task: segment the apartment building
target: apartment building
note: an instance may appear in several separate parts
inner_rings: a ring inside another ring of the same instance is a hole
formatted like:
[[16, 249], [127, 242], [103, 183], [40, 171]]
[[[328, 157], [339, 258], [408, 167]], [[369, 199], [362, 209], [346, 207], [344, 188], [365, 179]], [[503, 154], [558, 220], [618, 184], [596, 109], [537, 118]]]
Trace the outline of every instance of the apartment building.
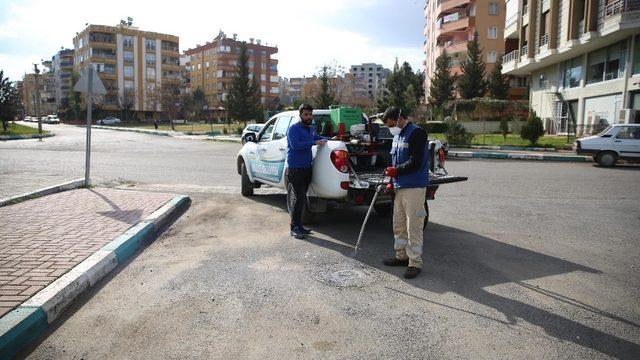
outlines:
[[40, 115], [44, 116], [53, 114], [57, 114], [57, 108], [55, 96], [55, 82], [54, 73], [52, 70], [52, 65], [50, 61], [46, 61], [42, 63], [44, 66], [40, 74], [25, 74], [22, 83], [22, 94], [24, 110], [26, 116], [37, 116], [37, 96], [35, 82], [36, 84], [36, 75], [38, 78], [38, 84], [40, 95]]
[[640, 122], [640, 0], [508, 0], [507, 7], [513, 14], [511, 21], [507, 20], [505, 35], [506, 54], [504, 60], [503, 74], [526, 75], [531, 77], [530, 105], [545, 122], [545, 128], [552, 133], [562, 133], [573, 132], [571, 124], [575, 120], [578, 135], [596, 132], [608, 124]]
[[[203, 90], [210, 106], [215, 107], [223, 106], [223, 101], [227, 95], [236, 70], [241, 42], [234, 33], [232, 37], [228, 37], [221, 30], [218, 35], [210, 42], [185, 51], [185, 55], [189, 56], [187, 67], [190, 76], [189, 85], [190, 92], [198, 88]], [[248, 65], [250, 69], [250, 77], [257, 79], [260, 86], [261, 96], [261, 102], [268, 107], [277, 105], [279, 100], [279, 93], [278, 60], [273, 57], [279, 50], [274, 46], [263, 45], [260, 39], [250, 38], [247, 47], [249, 58]]]
[[356, 92], [358, 95], [365, 96], [375, 101], [377, 101], [385, 88], [387, 79], [390, 73], [390, 70], [385, 68], [381, 65], [373, 63], [364, 63], [359, 65], [351, 65], [349, 73], [354, 76], [356, 83]]
[[136, 112], [138, 117], [150, 118], [155, 110], [160, 110], [157, 102], [153, 100], [164, 82], [171, 81], [180, 81], [181, 77], [179, 45], [179, 37], [174, 35], [143, 31], [128, 23], [122, 22], [117, 26], [89, 25], [74, 37], [74, 69], [81, 75], [90, 63], [94, 66], [107, 90], [101, 106], [103, 111], [116, 112], [122, 109], [121, 105], [125, 102], [132, 106], [132, 110]]
[[62, 49], [52, 57], [52, 64], [54, 79], [54, 86], [55, 100], [57, 108], [63, 108], [68, 106], [69, 100], [69, 96], [74, 84], [72, 83], [73, 71], [74, 49]]
[[[497, 0], [426, 0], [424, 10], [425, 23], [424, 30], [425, 39], [424, 44], [425, 92], [428, 93], [436, 68], [436, 60], [446, 48], [451, 58], [452, 74], [461, 74], [461, 65], [466, 58], [468, 42], [473, 39], [474, 32], [478, 31], [478, 39], [480, 46], [483, 50], [483, 59], [486, 64], [486, 74], [490, 73], [496, 60], [505, 53], [505, 44], [503, 33], [505, 22], [505, 2]], [[526, 78], [510, 80], [511, 88], [509, 92], [509, 99], [525, 99], [527, 92], [527, 82]]]

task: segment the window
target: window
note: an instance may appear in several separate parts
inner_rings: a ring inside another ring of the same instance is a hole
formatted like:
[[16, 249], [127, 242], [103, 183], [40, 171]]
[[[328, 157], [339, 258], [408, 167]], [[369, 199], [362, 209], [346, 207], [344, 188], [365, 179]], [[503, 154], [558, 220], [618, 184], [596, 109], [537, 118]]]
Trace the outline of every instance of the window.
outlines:
[[123, 54], [123, 60], [126, 62], [133, 62], [134, 60], [134, 55], [132, 51], [124, 51]]
[[156, 61], [156, 57], [155, 54], [151, 53], [147, 53], [145, 56], [147, 66], [148, 65], [155, 65]]
[[261, 81], [266, 81], [266, 74], [261, 74]]
[[250, 68], [254, 68], [255, 64], [254, 61], [248, 61], [248, 67]]
[[272, 140], [278, 140], [283, 138], [286, 137], [289, 126], [290, 123], [292, 118], [288, 116], [283, 116], [285, 117], [280, 117], [277, 123], [273, 133]]
[[155, 50], [156, 48], [156, 41], [153, 39], [145, 39], [145, 46], [147, 50]]
[[497, 3], [489, 3], [489, 15], [494, 15], [492, 16], [498, 15], [499, 8], [499, 4]]
[[582, 57], [576, 57], [576, 58], [563, 62], [561, 66], [562, 75], [561, 73], [563, 88], [572, 88], [580, 86], [580, 82], [582, 78]]
[[633, 140], [640, 140], [640, 127], [636, 127], [626, 126], [625, 127], [621, 127], [621, 128], [616, 138], [620, 139]]
[[156, 71], [155, 68], [146, 67], [146, 77], [149, 78], [155, 79], [156, 75]]
[[489, 27], [488, 30], [488, 39], [497, 39], [498, 37], [498, 28], [496, 27]]
[[488, 51], [487, 54], [487, 63], [495, 63], [497, 59], [497, 52], [495, 51]]
[[126, 90], [130, 90], [134, 88], [134, 81], [130, 80], [124, 80], [124, 89]]
[[261, 87], [261, 92], [265, 92], [266, 90], [266, 88], [263, 84]]
[[262, 134], [261, 135], [259, 141], [262, 142], [266, 142], [271, 140], [271, 134], [273, 133], [274, 129], [274, 127], [275, 119], [266, 124], [266, 128]]
[[635, 74], [640, 74], [640, 36], [636, 34], [635, 38], [634, 47], [635, 50], [633, 56], [633, 64], [632, 73]]
[[133, 47], [133, 37], [131, 36], [123, 36], [123, 46], [126, 47]]
[[602, 49], [593, 52], [588, 55], [588, 60], [587, 79], [589, 84], [618, 78], [624, 76], [625, 62], [627, 49], [626, 48], [626, 40]]
[[210, 67], [210, 63], [208, 60], [205, 64], [205, 67], [208, 68]]
[[124, 66], [124, 76], [127, 77], [133, 77], [134, 75], [133, 71], [133, 67], [131, 66]]
[[197, 64], [197, 69], [200, 70], [201, 68], [201, 64]]

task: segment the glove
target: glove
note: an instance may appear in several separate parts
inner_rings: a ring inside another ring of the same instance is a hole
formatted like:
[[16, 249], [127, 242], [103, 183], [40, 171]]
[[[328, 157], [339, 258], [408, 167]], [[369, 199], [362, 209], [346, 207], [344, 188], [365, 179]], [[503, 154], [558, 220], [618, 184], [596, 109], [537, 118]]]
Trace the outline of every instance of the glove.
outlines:
[[397, 168], [393, 167], [387, 167], [385, 171], [385, 175], [391, 177], [391, 178], [395, 178], [397, 175]]
[[385, 189], [385, 192], [388, 194], [393, 194], [394, 190], [394, 188], [393, 184], [389, 183], [389, 185], [388, 183]]

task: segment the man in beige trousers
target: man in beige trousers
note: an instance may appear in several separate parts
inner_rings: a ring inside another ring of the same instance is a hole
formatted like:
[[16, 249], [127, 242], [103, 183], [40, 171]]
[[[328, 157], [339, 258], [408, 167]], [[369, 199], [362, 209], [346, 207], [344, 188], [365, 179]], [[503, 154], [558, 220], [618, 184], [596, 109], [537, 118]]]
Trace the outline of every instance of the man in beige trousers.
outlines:
[[424, 206], [425, 198], [429, 177], [428, 154], [428, 137], [426, 131], [407, 120], [400, 108], [393, 106], [385, 110], [383, 119], [394, 136], [391, 152], [392, 166], [386, 169], [385, 174], [393, 179], [395, 193], [393, 223], [395, 256], [382, 262], [387, 266], [408, 266], [404, 274], [404, 278], [415, 278], [421, 271], [422, 267], [423, 229], [426, 213]]

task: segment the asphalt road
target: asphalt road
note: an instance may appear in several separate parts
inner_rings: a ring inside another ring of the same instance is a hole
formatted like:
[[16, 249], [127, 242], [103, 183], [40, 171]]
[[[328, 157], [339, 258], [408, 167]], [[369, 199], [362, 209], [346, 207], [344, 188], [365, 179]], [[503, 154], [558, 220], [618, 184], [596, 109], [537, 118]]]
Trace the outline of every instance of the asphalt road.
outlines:
[[[469, 176], [469, 182], [442, 186], [431, 206], [431, 222], [425, 235], [424, 271], [418, 279], [403, 280], [402, 269], [381, 266], [381, 259], [392, 254], [391, 220], [374, 216], [365, 234], [360, 253], [351, 257], [364, 212], [364, 208], [336, 209], [316, 219], [313, 236], [304, 242], [288, 237], [284, 196], [261, 189], [254, 198], [239, 196], [239, 178], [231, 165], [223, 163], [233, 159], [238, 146], [114, 132], [104, 134], [98, 152], [97, 175], [106, 179], [113, 174], [131, 182], [118, 185], [145, 190], [183, 191], [192, 195], [193, 205], [175, 224], [124, 267], [74, 304], [39, 344], [23, 355], [33, 359], [66, 358], [449, 358], [609, 358], [638, 359], [640, 352], [640, 180], [639, 167], [599, 168], [592, 165], [510, 161], [458, 160], [446, 163], [450, 174]], [[34, 148], [11, 150], [18, 145], [3, 143], [1, 153], [39, 159]], [[82, 160], [72, 145], [61, 146], [58, 154]], [[162, 163], [181, 168], [182, 172], [155, 169]], [[37, 175], [45, 165], [22, 172]], [[7, 174], [4, 155], [0, 169]]]

